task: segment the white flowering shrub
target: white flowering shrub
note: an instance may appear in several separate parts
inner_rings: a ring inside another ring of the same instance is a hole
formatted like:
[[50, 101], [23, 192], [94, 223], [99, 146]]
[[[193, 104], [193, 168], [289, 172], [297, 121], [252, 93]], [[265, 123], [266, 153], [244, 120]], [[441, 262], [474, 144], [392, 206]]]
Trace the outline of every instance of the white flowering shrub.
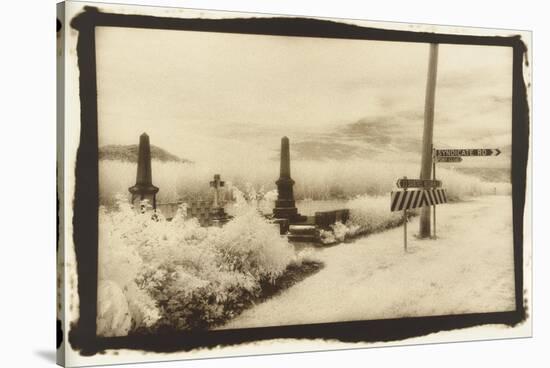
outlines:
[[120, 286], [115, 282], [107, 280], [100, 280], [98, 284], [98, 294], [97, 329], [97, 334], [101, 336], [111, 337], [112, 336], [126, 336], [132, 327], [132, 320], [130, 314], [129, 306], [125, 295]]
[[[346, 223], [338, 222], [332, 225], [330, 230], [320, 230], [320, 237], [321, 243], [328, 245], [342, 242], [355, 236], [369, 234], [400, 226], [403, 222], [403, 217], [402, 212], [390, 212], [389, 195], [385, 196], [374, 196], [362, 195], [354, 198], [346, 202], [346, 207], [350, 209], [350, 218]], [[411, 210], [408, 213], [408, 217], [416, 216], [416, 210]]]
[[[112, 301], [109, 295], [116, 293], [120, 308], [125, 304], [130, 314], [131, 328], [150, 327], [160, 318], [159, 312], [153, 299], [142, 289], [137, 286], [135, 279], [144, 266], [143, 260], [135, 243], [143, 241], [140, 239], [141, 227], [151, 221], [150, 213], [138, 213], [133, 211], [125, 199], [118, 197], [119, 210], [107, 213], [104, 208], [100, 208], [99, 215], [99, 227], [98, 282], [99, 286], [98, 293], [98, 334], [109, 336], [108, 330], [103, 331], [101, 327], [104, 320], [114, 318], [116, 310], [108, 306]], [[116, 290], [121, 290], [121, 296]], [[125, 333], [119, 331], [117, 335]], [[124, 304], [121, 298], [125, 297]], [[106, 285], [103, 290], [101, 285]], [[104, 309], [106, 313], [100, 313]]]
[[230, 270], [253, 276], [256, 279], [264, 279], [274, 280], [283, 273], [287, 265], [291, 263], [294, 257], [294, 250], [292, 245], [288, 243], [286, 239], [281, 237], [279, 233], [278, 225], [269, 224], [259, 214], [253, 207], [246, 211], [242, 211], [237, 217], [222, 228], [222, 231], [213, 232], [210, 239], [218, 251], [220, 258], [219, 263]]
[[[403, 221], [403, 216], [402, 212], [390, 212], [390, 194], [386, 196], [367, 196], [369, 195], [358, 196], [348, 202], [347, 204], [350, 211], [350, 224], [356, 225], [355, 233], [373, 233], [395, 227], [401, 225]], [[409, 215], [414, 215], [416, 211], [408, 211]]]
[[160, 213], [134, 211], [125, 198], [118, 197], [116, 207], [108, 211], [102, 207], [99, 214], [99, 255], [98, 334], [105, 336], [122, 335], [133, 332], [169, 329], [186, 330], [208, 328], [236, 315], [258, 296], [264, 283], [274, 283], [285, 271], [289, 265], [299, 265], [302, 261], [285, 238], [280, 236], [278, 226], [268, 222], [259, 212], [256, 205], [245, 199], [246, 195], [235, 190], [237, 201], [235, 217], [223, 227], [201, 227], [195, 218], [185, 219], [185, 206], [181, 206], [173, 220], [168, 222]]

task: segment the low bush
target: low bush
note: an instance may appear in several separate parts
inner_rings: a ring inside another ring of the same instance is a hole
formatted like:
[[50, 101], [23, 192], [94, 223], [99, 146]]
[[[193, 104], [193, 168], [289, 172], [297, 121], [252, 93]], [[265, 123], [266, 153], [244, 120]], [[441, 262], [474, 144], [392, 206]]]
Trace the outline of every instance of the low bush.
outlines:
[[[403, 216], [402, 212], [390, 212], [389, 196], [373, 196], [364, 195], [358, 196], [346, 202], [346, 207], [350, 209], [350, 218], [345, 224], [338, 222], [331, 226], [331, 230], [321, 231], [321, 242], [324, 244], [334, 244], [356, 236], [369, 234], [382, 231], [399, 226], [403, 223]], [[407, 216], [411, 217], [416, 215], [417, 211], [411, 210], [407, 212]]]
[[117, 336], [135, 332], [166, 330], [187, 330], [206, 329], [221, 323], [236, 315], [262, 294], [262, 285], [276, 284], [290, 266], [294, 270], [302, 265], [305, 256], [296, 253], [293, 246], [284, 238], [280, 236], [277, 226], [268, 222], [257, 210], [256, 206], [246, 202], [243, 195], [236, 193], [237, 202], [234, 218], [222, 228], [214, 227], [202, 228], [195, 219], [186, 218], [183, 206], [172, 221], [166, 221], [159, 212], [151, 217], [152, 212], [137, 213], [126, 203], [126, 199], [119, 197], [116, 206], [110, 210], [102, 208], [99, 215], [99, 284], [105, 285], [99, 295], [98, 334], [105, 336]]

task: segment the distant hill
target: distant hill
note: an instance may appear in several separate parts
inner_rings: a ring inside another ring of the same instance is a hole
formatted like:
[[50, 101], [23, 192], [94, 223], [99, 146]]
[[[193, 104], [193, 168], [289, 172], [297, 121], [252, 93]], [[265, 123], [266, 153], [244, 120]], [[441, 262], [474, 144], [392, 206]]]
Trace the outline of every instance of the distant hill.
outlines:
[[[99, 153], [98, 151], [99, 160], [114, 160], [126, 162], [137, 162], [138, 152], [138, 147], [137, 143], [132, 145], [110, 145], [99, 147]], [[182, 158], [170, 153], [165, 150], [151, 144], [151, 156], [153, 160], [164, 162], [192, 163], [192, 161]]]

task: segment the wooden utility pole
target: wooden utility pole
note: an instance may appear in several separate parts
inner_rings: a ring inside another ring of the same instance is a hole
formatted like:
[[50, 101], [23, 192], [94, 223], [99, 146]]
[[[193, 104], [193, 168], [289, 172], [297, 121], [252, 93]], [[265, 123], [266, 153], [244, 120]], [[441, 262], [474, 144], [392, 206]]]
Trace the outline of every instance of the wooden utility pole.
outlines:
[[[438, 44], [430, 44], [430, 51], [427, 82], [425, 100], [424, 123], [422, 150], [422, 157], [420, 179], [430, 179], [432, 166], [432, 154], [433, 132], [435, 105], [435, 91], [437, 75], [438, 53]], [[424, 206], [421, 210], [419, 233], [419, 238], [425, 238], [430, 237], [430, 210], [430, 206]]]
[[[433, 180], [436, 181], [436, 161], [435, 152], [433, 148], [432, 149], [432, 159], [433, 163], [432, 166], [433, 176]], [[434, 205], [433, 208], [433, 236], [434, 240], [437, 236], [436, 233], [436, 205]]]
[[[407, 211], [406, 206], [403, 210], [403, 214], [404, 232], [404, 251], [407, 252], [407, 220], [408, 222], [407, 215]], [[404, 192], [408, 191], [407, 190], [407, 187], [404, 187]], [[403, 179], [407, 179], [406, 175]]]

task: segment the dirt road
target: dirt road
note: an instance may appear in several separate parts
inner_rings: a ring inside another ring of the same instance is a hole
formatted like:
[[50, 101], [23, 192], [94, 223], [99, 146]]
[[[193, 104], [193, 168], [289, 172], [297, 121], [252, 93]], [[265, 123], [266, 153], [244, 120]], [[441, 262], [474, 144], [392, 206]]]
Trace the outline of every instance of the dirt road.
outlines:
[[403, 250], [403, 227], [359, 239], [353, 242], [327, 248], [315, 248], [315, 255], [326, 264], [323, 270], [276, 296], [244, 312], [222, 328], [238, 328], [371, 319], [514, 310], [514, 293], [511, 196], [487, 196], [464, 202], [438, 206], [437, 219], [437, 239], [417, 240], [414, 235], [418, 230], [418, 219], [414, 219], [408, 226], [408, 253]]

